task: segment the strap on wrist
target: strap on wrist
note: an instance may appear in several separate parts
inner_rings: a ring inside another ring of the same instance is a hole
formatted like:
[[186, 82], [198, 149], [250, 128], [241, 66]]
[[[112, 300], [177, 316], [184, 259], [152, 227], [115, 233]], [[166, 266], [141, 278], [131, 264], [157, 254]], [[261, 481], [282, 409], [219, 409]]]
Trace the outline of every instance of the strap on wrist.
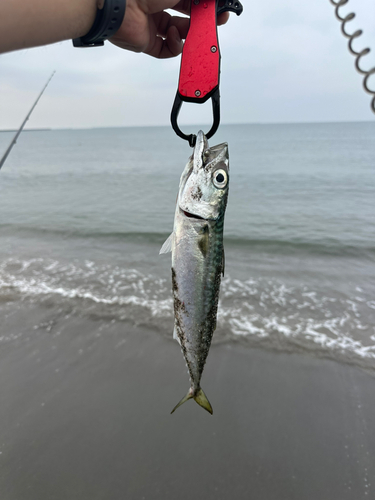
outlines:
[[126, 0], [106, 0], [102, 9], [98, 8], [95, 20], [93, 25], [88, 33], [82, 37], [76, 38], [72, 40], [74, 47], [88, 47], [103, 46], [105, 41], [116, 33], [120, 27], [124, 18], [126, 5]]

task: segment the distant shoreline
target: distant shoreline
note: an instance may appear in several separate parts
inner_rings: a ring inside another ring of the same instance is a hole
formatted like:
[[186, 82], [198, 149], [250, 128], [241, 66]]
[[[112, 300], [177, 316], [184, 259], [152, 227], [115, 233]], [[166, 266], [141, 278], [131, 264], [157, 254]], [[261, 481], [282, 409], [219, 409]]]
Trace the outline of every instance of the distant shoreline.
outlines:
[[[335, 125], [340, 124], [344, 125], [349, 124], [365, 124], [374, 123], [374, 120], [361, 120], [359, 121], [347, 121], [333, 122], [329, 121], [317, 122], [264, 122], [242, 123], [222, 123], [221, 127], [232, 126], [242, 127], [247, 126], [272, 126], [270, 127], [279, 126], [322, 125]], [[93, 130], [114, 129], [157, 128], [170, 128], [170, 124], [166, 124], [162, 125], [130, 125], [108, 126], [78, 127], [71, 127], [53, 128], [55, 127], [43, 128], [23, 129], [23, 131], [31, 132], [40, 131], [65, 131], [69, 130], [72, 131]], [[188, 123], [183, 123], [184, 126], [194, 127], [198, 128], [210, 124], [208, 123], [201, 123], [200, 125]], [[0, 132], [17, 132], [18, 129], [0, 129]]]
[[[53, 129], [51, 128], [36, 128], [32, 129], [23, 129], [22, 132], [26, 132], [43, 131], [50, 131]], [[17, 129], [0, 129], [0, 133], [5, 132], [16, 132], [19, 130]]]

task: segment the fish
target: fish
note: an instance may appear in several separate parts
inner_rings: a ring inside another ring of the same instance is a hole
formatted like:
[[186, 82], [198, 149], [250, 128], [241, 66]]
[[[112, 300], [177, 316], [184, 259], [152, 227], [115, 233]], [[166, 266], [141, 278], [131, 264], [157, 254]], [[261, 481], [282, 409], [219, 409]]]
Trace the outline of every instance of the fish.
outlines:
[[193, 399], [212, 415], [212, 407], [200, 384], [202, 374], [216, 326], [220, 284], [225, 265], [223, 240], [224, 217], [227, 204], [229, 185], [229, 166], [228, 143], [223, 143], [210, 148], [206, 136], [199, 130], [193, 152], [181, 176], [176, 204], [173, 231], [160, 250], [160, 254], [172, 252], [172, 288], [174, 303], [174, 331], [173, 336], [180, 344], [190, 378], [190, 387], [187, 393], [173, 409], [171, 413], [188, 400]]

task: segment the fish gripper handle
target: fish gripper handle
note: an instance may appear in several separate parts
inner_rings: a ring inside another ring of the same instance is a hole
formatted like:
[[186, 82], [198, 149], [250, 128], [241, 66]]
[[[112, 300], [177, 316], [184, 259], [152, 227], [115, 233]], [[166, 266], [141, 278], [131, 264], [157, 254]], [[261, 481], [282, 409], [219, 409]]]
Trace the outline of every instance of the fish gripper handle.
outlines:
[[213, 124], [206, 137], [211, 138], [217, 130], [220, 122], [220, 95], [219, 90], [220, 68], [220, 52], [217, 31], [217, 15], [227, 11], [232, 11], [239, 15], [242, 11], [242, 6], [239, 1], [225, 0], [191, 0], [190, 24], [188, 34], [183, 48], [178, 87], [171, 114], [171, 124], [177, 135], [189, 142], [190, 146], [194, 147], [196, 138], [194, 134], [186, 135], [180, 129], [177, 122], [179, 112], [183, 102], [202, 104], [211, 98], [213, 113]]

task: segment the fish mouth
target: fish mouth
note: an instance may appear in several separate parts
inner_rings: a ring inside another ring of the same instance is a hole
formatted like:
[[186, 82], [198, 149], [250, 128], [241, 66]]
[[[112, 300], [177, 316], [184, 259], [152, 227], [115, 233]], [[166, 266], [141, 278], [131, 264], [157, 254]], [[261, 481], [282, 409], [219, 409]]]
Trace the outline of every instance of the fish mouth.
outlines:
[[199, 220], [205, 220], [204, 218], [195, 214], [193, 214], [182, 209], [180, 209], [186, 217]]

